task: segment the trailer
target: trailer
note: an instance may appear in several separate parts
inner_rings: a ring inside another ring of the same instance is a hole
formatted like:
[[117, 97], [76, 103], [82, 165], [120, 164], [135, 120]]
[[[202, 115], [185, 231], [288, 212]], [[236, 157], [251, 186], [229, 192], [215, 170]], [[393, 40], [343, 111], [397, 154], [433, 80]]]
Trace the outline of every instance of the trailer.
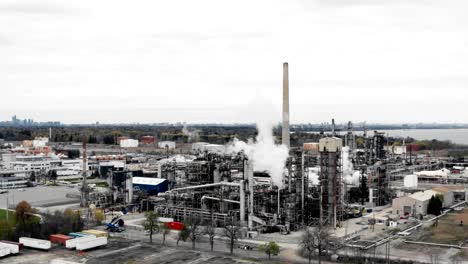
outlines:
[[72, 239], [66, 241], [65, 243], [65, 247], [68, 249], [72, 249], [76, 247], [76, 244], [80, 242], [91, 241], [97, 238], [93, 235], [88, 235], [90, 236], [79, 237]]
[[8, 248], [10, 250], [10, 254], [18, 254], [20, 250], [20, 246], [18, 245], [6, 243], [0, 242], [0, 248]]
[[11, 253], [10, 249], [7, 247], [0, 246], [0, 258], [6, 256], [10, 255]]
[[58, 244], [65, 245], [66, 241], [72, 239], [72, 237], [64, 235], [59, 234], [49, 235], [49, 239], [51, 242], [52, 243]]
[[19, 242], [21, 243], [26, 247], [32, 248], [45, 250], [49, 250], [51, 247], [51, 242], [47, 240], [38, 239], [26, 237], [20, 237]]
[[17, 246], [19, 252], [20, 251], [24, 249], [24, 248], [23, 244], [11, 241], [4, 240], [0, 240], [0, 243], [9, 244]]
[[107, 245], [108, 241], [107, 237], [98, 237], [93, 240], [81, 242], [78, 242], [76, 245], [76, 250], [82, 251], [85, 250], [96, 248], [102, 246]]
[[96, 230], [89, 229], [91, 230], [83, 230], [82, 233], [85, 234], [89, 235], [93, 235], [97, 237], [108, 237], [108, 232], [104, 231]]

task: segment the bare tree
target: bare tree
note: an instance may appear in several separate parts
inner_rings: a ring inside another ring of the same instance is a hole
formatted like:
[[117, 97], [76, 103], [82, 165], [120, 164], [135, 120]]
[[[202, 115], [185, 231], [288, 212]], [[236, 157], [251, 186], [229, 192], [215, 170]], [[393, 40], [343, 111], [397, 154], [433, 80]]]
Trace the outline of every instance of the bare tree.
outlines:
[[206, 225], [204, 232], [209, 237], [209, 241], [211, 249], [211, 251], [213, 251], [214, 245], [214, 240], [216, 236], [216, 228], [214, 224], [212, 223], [213, 224]]
[[230, 254], [233, 255], [234, 246], [236, 242], [240, 236], [240, 230], [239, 228], [234, 221], [229, 221], [224, 228], [224, 235], [227, 239], [228, 237], [228, 245], [230, 249]]
[[300, 246], [303, 253], [307, 255], [309, 264], [311, 263], [312, 256], [314, 255], [315, 251], [315, 245], [314, 241], [315, 241], [313, 232], [308, 228], [307, 227], [304, 233], [303, 232], [302, 238], [300, 242]]
[[203, 234], [203, 230], [200, 225], [201, 225], [201, 220], [200, 218], [196, 216], [192, 216], [189, 221], [187, 225], [189, 234], [189, 237], [192, 242], [192, 249], [195, 249], [196, 240]]
[[167, 223], [161, 223], [159, 228], [161, 233], [162, 233], [163, 239], [163, 245], [165, 244], [166, 236], [171, 232], [170, 228], [165, 224]]
[[321, 258], [324, 252], [326, 252], [333, 247], [333, 243], [331, 237], [331, 233], [329, 227], [325, 227], [320, 225], [313, 230], [307, 229], [305, 231], [300, 242], [301, 248], [308, 258], [310, 263], [312, 257], [316, 252], [318, 256], [318, 263], [321, 264]]

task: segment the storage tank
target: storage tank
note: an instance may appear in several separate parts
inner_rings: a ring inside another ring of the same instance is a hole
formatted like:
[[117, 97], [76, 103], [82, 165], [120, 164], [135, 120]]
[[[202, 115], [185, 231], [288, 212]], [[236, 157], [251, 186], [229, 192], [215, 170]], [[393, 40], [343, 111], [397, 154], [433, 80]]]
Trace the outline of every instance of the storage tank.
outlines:
[[404, 177], [404, 187], [409, 188], [417, 188], [418, 186], [418, 176], [416, 175], [408, 175]]

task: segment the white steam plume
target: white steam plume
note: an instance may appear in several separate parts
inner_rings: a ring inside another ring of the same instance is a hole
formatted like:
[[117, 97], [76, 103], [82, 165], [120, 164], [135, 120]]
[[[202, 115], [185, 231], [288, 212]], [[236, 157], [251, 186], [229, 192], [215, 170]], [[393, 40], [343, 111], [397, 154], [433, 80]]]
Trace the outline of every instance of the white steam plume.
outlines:
[[319, 170], [321, 170], [317, 167], [313, 167], [315, 168], [308, 168], [308, 172], [309, 182], [310, 183], [315, 186], [319, 185]]
[[227, 152], [234, 153], [242, 151], [254, 162], [254, 170], [259, 171], [267, 171], [271, 176], [273, 184], [281, 189], [283, 187], [283, 175], [285, 168], [285, 164], [288, 157], [288, 150], [287, 146], [275, 144], [275, 139], [273, 135], [273, 129], [274, 125], [277, 121], [273, 118], [276, 111], [273, 105], [269, 102], [266, 102], [261, 100], [257, 100], [253, 105], [248, 107], [250, 116], [255, 115], [256, 125], [258, 133], [255, 142], [251, 139], [248, 143], [235, 139], [232, 143], [228, 145]]
[[343, 167], [342, 165], [343, 173], [343, 180], [345, 184], [358, 186], [359, 184], [360, 176], [360, 172], [354, 170], [352, 162], [349, 157], [349, 154], [350, 150], [348, 146], [342, 148], [342, 153]]
[[184, 123], [182, 131], [183, 134], [188, 136], [188, 141], [190, 142], [198, 140], [199, 136], [199, 130], [193, 129], [195, 130], [189, 131], [186, 123]]

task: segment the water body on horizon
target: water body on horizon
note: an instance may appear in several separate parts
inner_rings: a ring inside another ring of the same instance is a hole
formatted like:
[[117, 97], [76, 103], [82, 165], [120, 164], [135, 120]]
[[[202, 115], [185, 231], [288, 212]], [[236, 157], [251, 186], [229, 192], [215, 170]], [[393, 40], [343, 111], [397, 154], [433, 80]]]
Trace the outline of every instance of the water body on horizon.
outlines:
[[[454, 143], [459, 144], [468, 145], [468, 129], [397, 129], [395, 130], [377, 130], [380, 132], [384, 132], [387, 136], [392, 137], [409, 137], [413, 138], [417, 140], [432, 140], [434, 139], [442, 141], [449, 140]], [[361, 135], [364, 133], [361, 131], [356, 131], [356, 134]], [[373, 135], [373, 131], [368, 131], [368, 135]], [[345, 134], [345, 131], [340, 131], [339, 134]]]

